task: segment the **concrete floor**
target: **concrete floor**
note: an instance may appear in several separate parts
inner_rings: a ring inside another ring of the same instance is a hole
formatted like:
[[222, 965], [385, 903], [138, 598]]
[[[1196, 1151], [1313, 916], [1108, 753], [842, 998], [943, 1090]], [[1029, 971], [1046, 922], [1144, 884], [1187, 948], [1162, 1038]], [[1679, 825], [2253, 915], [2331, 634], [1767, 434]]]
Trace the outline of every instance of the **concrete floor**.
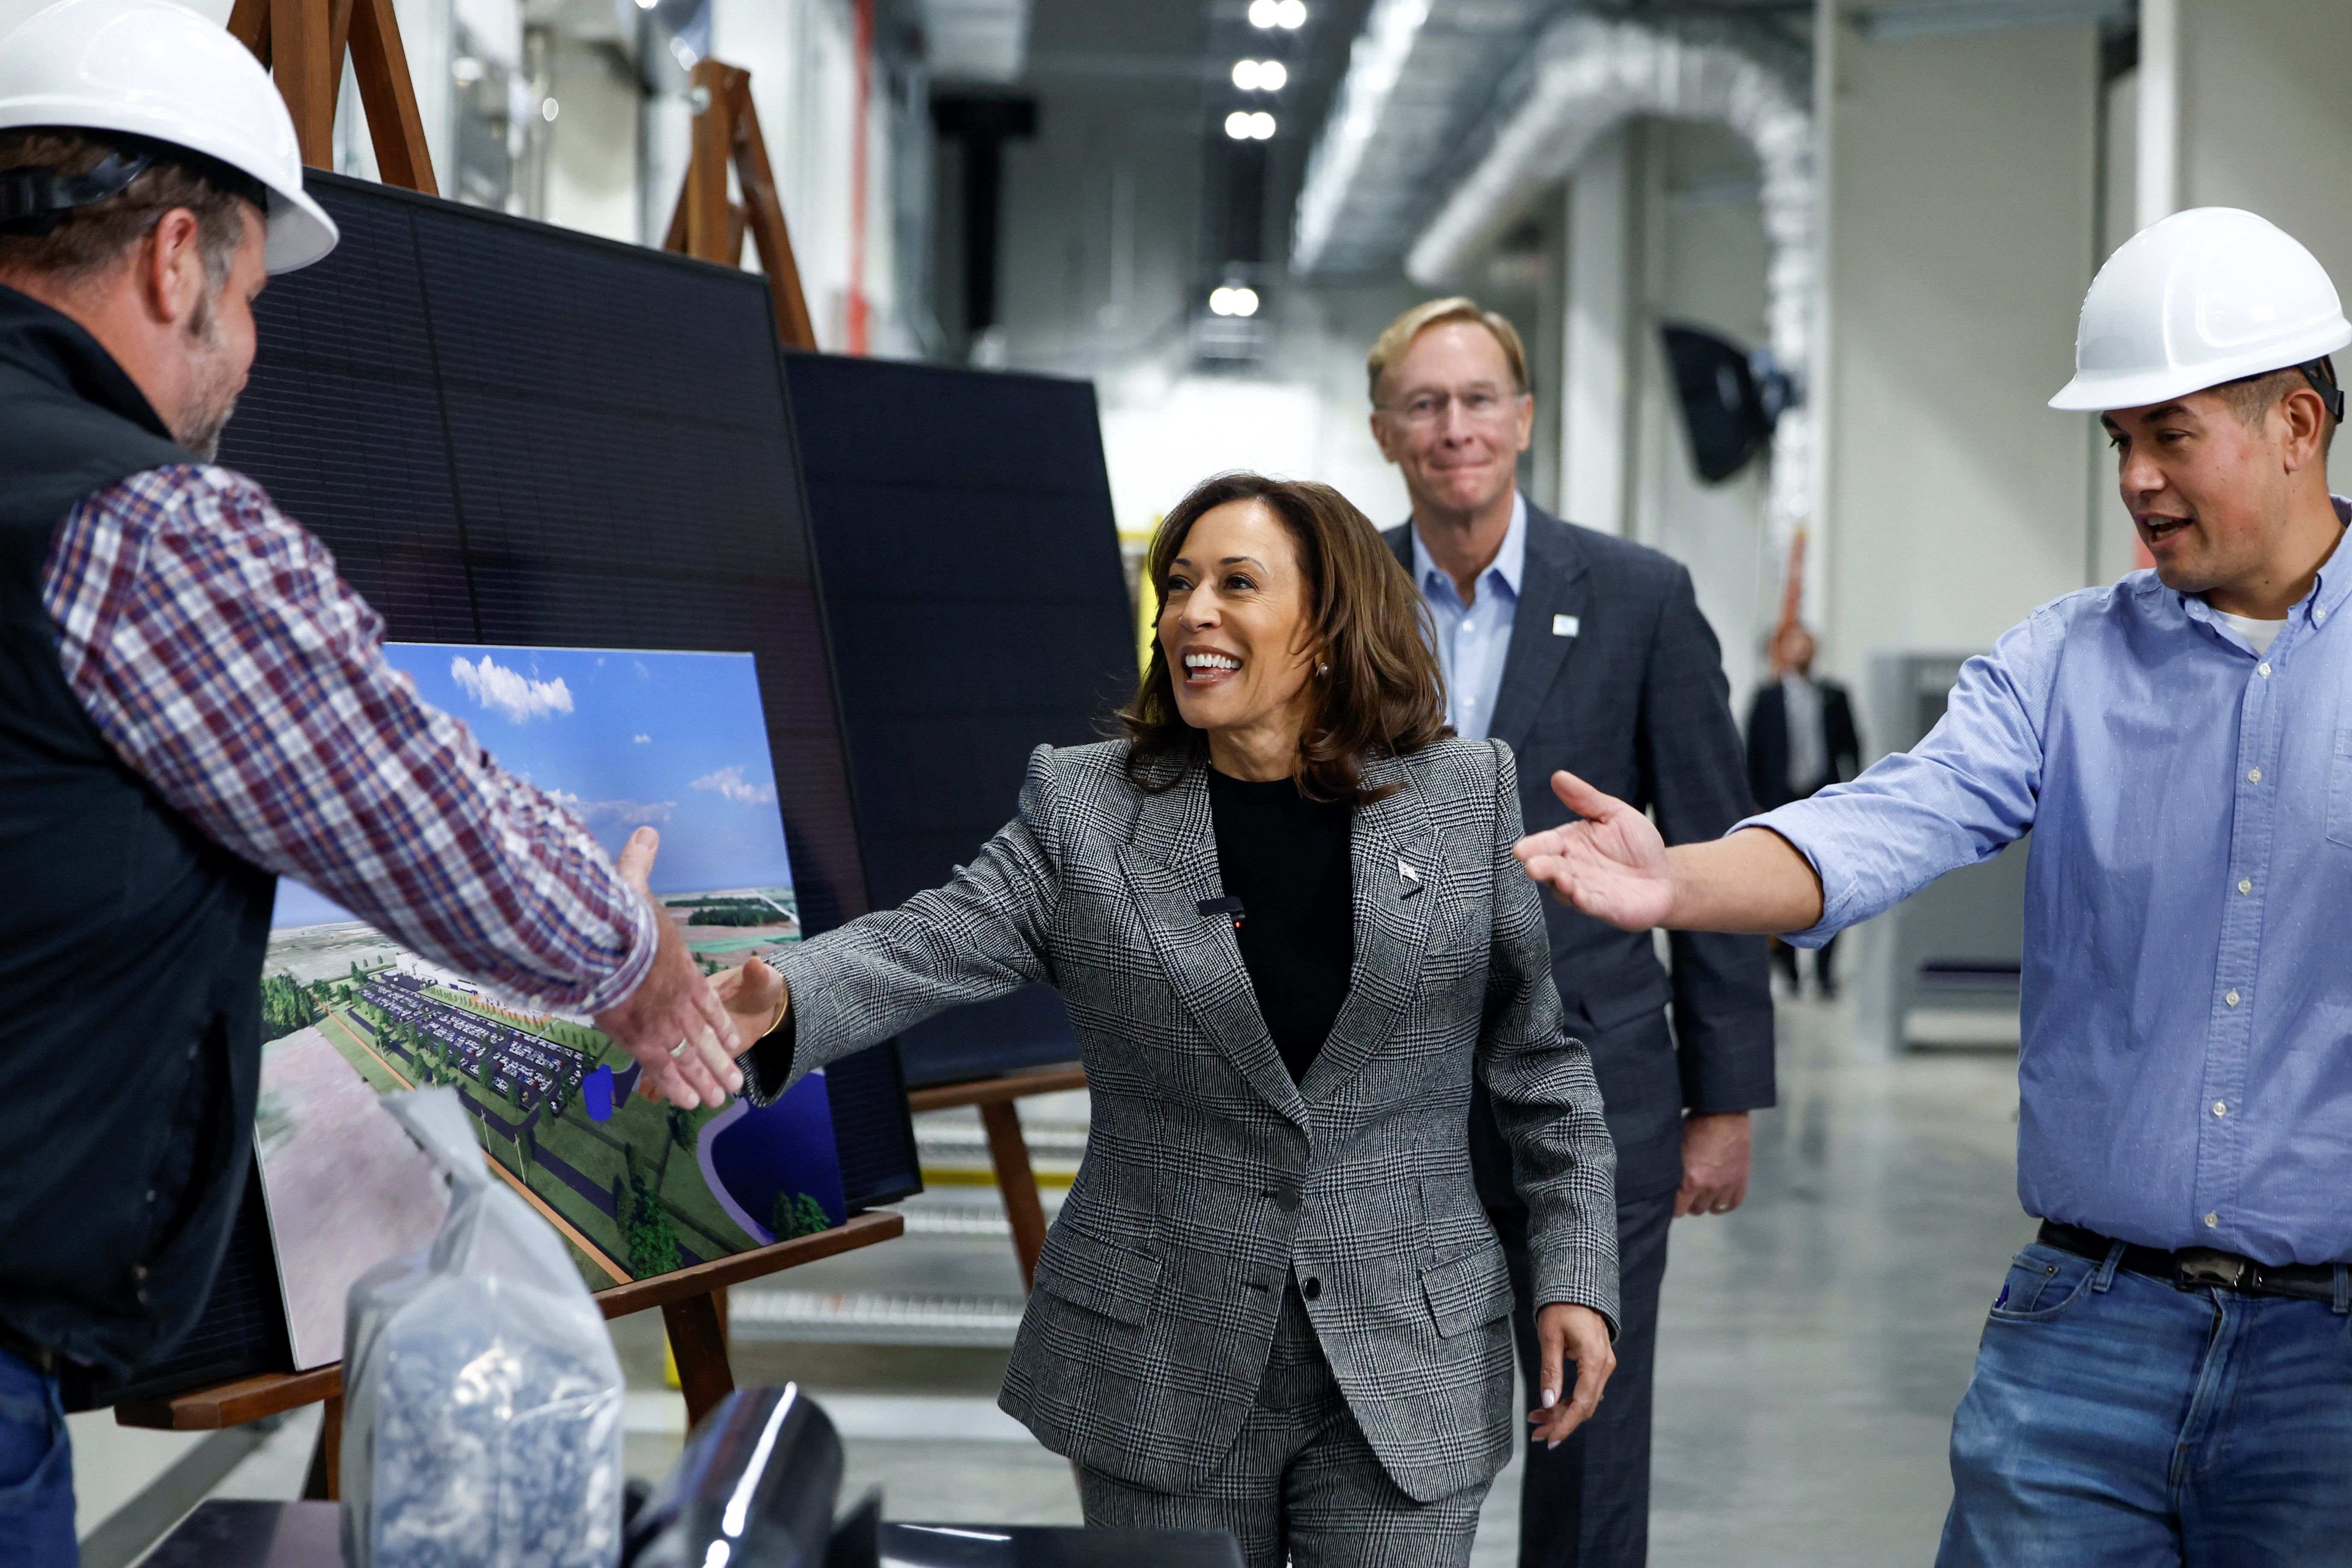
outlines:
[[[1651, 1561], [1660, 1568], [1880, 1567], [1929, 1560], [1949, 1493], [1944, 1454], [1950, 1413], [1967, 1380], [1983, 1313], [2011, 1253], [2032, 1230], [2014, 1199], [2015, 1058], [2007, 1053], [1888, 1054], [1858, 1042], [1848, 1009], [1808, 1001], [1781, 1006], [1780, 1108], [1757, 1118], [1757, 1169], [1748, 1205], [1731, 1216], [1676, 1222], [1661, 1324]], [[1080, 1515], [1069, 1468], [993, 1408], [1005, 1348], [793, 1342], [774, 1324], [743, 1324], [735, 1343], [737, 1379], [746, 1384], [795, 1380], [827, 1404], [847, 1439], [845, 1502], [879, 1485], [888, 1517], [954, 1521], [1077, 1523]], [[990, 1189], [941, 1185], [912, 1203], [908, 1237], [799, 1270], [773, 1288], [823, 1296], [883, 1293], [1016, 1300], [1019, 1279]], [[678, 1452], [683, 1405], [664, 1385], [659, 1315], [647, 1313], [614, 1325], [632, 1387], [627, 1458], [632, 1474], [658, 1478]], [[292, 1495], [308, 1426], [283, 1431], [224, 1482], [219, 1496]], [[1490, 1495], [1474, 1562], [1485, 1568], [1516, 1562], [1516, 1463]], [[1076, 1097], [1027, 1109], [1040, 1127], [1076, 1125], [1084, 1105]], [[955, 1142], [954, 1112], [930, 1126], [926, 1150]]]

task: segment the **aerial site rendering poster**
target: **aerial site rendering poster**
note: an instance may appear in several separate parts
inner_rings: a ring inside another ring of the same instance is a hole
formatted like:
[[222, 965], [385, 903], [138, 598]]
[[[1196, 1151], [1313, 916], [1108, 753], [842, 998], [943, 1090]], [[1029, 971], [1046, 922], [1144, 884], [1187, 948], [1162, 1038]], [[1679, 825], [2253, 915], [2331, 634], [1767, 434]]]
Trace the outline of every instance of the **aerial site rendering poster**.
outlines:
[[[264, 1055], [256, 1141], [298, 1367], [339, 1358], [348, 1286], [379, 1261], [424, 1247], [439, 1226], [447, 1200], [423, 1154], [378, 1103], [378, 1094], [437, 1084], [457, 1089], [491, 1164], [563, 1237], [592, 1289], [647, 1277], [841, 1224], [845, 1215], [824, 1076], [814, 1072], [772, 1107], [680, 1110], [635, 1096], [636, 1064], [583, 1017], [541, 1014], [409, 951], [303, 885], [281, 881], [263, 980]], [[388, 644], [384, 653], [426, 701], [462, 719], [499, 763], [548, 791], [614, 855], [640, 824], [662, 834], [651, 888], [703, 968], [712, 973], [798, 940], [801, 931], [751, 655]]]

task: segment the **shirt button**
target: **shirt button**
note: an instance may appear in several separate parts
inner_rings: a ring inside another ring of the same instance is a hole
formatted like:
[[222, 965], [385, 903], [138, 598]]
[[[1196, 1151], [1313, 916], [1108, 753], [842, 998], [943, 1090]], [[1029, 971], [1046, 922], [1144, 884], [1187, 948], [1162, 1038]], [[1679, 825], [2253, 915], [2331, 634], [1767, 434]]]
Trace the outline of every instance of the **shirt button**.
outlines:
[[2272, 674], [2271, 665], [2265, 661], [2258, 665], [2258, 674], [2266, 679]]
[[2316, 609], [2314, 613], [2314, 621], [2323, 623], [2326, 619], [2327, 612], [2324, 609]]
[[2226, 1101], [2216, 1100], [2211, 1107], [2212, 1114], [2218, 1118], [2227, 1116], [2227, 1108]]
[[2243, 896], [2251, 893], [2252, 886], [2251, 879], [2242, 879], [2238, 884], [2238, 891]]
[[1319, 1279], [1311, 1276], [1303, 1281], [1301, 1288], [1301, 1295], [1307, 1300], [1318, 1300], [1322, 1292]]
[[2261, 770], [2257, 767], [2249, 771], [2247, 777], [2250, 782], [2258, 784], [2263, 777]]
[[2203, 1224], [2209, 1228], [2218, 1227], [2220, 1217], [2217, 1213], [2209, 1212], [2203, 1217]]
[[2224, 1000], [2228, 1005], [2234, 1008], [2240, 1004], [2241, 998], [2240, 992], [2233, 988], [2225, 994]]

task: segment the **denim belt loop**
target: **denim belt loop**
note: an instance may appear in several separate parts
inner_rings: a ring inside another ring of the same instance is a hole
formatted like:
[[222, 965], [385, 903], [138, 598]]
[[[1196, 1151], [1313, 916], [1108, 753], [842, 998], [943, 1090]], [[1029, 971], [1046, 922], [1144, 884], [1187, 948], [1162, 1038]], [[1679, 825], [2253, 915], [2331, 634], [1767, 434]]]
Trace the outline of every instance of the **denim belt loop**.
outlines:
[[2092, 1288], [2095, 1292], [2104, 1293], [2107, 1291], [2125, 1255], [2126, 1243], [2116, 1239], [2111, 1245], [2104, 1260], [2100, 1265], [2092, 1281]]
[[2341, 1316], [2352, 1315], [2352, 1264], [2339, 1262], [2334, 1266], [2334, 1296], [2332, 1309], [2335, 1315]]

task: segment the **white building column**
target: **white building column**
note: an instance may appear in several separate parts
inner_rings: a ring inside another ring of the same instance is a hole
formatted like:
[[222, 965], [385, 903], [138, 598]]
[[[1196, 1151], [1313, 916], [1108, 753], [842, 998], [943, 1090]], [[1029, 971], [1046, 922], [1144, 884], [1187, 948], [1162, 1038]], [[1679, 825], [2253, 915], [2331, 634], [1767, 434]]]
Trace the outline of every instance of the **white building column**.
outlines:
[[1566, 296], [1560, 413], [1560, 500], [1564, 518], [1612, 534], [1625, 532], [1628, 514], [1628, 458], [1633, 389], [1629, 354], [1629, 314], [1634, 295], [1630, 278], [1635, 203], [1628, 127], [1621, 126], [1594, 145], [1569, 180], [1566, 246]]

